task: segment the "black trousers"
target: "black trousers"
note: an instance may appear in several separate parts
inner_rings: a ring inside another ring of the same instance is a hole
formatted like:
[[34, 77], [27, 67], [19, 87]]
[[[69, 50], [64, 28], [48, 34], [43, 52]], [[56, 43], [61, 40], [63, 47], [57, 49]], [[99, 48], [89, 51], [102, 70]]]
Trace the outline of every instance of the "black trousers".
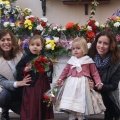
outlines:
[[10, 91], [6, 89], [3, 89], [0, 93], [0, 107], [2, 108], [9, 107], [9, 109], [10, 109], [14, 112], [18, 114], [20, 114], [20, 111], [22, 99], [22, 89], [24, 88], [16, 88], [16, 90], [14, 91]]

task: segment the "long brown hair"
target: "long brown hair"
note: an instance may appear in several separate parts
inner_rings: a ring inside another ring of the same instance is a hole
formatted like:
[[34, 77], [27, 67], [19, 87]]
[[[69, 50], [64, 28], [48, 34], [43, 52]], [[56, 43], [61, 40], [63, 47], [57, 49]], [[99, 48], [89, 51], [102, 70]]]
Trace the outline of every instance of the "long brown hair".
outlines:
[[97, 53], [97, 51], [96, 47], [99, 37], [104, 36], [108, 37], [110, 41], [110, 47], [108, 52], [111, 54], [111, 58], [110, 59], [111, 63], [113, 63], [113, 64], [117, 62], [119, 59], [120, 61], [120, 55], [119, 50], [116, 39], [115, 35], [111, 32], [109, 31], [103, 31], [101, 32], [96, 36], [94, 41], [91, 46], [88, 52], [88, 55], [93, 58], [94, 58]]
[[6, 29], [2, 29], [1, 31], [0, 29], [0, 39], [2, 39], [5, 35], [9, 34], [11, 36], [12, 46], [13, 44], [11, 51], [10, 51], [8, 56], [6, 56], [4, 51], [0, 48], [0, 56], [3, 56], [5, 59], [10, 58], [8, 59], [13, 59], [17, 54], [18, 53], [22, 50], [18, 43], [18, 39], [17, 38], [13, 33], [11, 30]]

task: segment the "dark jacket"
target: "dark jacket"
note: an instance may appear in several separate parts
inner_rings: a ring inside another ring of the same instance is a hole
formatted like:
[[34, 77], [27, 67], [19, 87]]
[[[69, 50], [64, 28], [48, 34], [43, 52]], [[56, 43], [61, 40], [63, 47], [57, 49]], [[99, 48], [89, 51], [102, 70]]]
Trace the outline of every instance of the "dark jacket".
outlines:
[[[117, 64], [111, 65], [108, 67], [103, 75], [102, 77], [101, 75], [101, 79], [104, 85], [103, 86], [100, 92], [101, 92], [103, 99], [104, 102], [106, 107], [110, 107], [107, 109], [110, 109], [116, 113], [120, 116], [120, 102], [119, 95], [119, 91], [118, 87], [119, 89], [120, 74], [120, 60], [119, 62], [115, 63]], [[108, 103], [112, 103], [111, 104], [107, 105]], [[109, 101], [106, 101], [107, 100]]]

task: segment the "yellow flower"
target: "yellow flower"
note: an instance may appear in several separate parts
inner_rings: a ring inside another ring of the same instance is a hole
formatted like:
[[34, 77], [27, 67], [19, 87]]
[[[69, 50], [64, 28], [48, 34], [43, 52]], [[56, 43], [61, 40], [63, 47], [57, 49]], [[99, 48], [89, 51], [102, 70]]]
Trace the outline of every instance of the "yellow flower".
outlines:
[[4, 4], [9, 5], [11, 3], [8, 1], [4, 1], [3, 0]]
[[47, 40], [45, 43], [46, 45], [49, 44], [51, 45], [51, 50], [54, 50], [56, 45], [54, 40]]
[[32, 30], [32, 26], [29, 26], [28, 29], [31, 30]]

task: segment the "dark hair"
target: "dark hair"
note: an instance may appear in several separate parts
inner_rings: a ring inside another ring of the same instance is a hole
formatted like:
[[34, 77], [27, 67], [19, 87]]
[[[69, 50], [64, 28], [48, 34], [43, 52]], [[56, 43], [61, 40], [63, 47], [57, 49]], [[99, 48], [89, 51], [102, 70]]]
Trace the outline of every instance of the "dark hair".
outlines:
[[29, 44], [32, 40], [39, 39], [40, 39], [42, 43], [42, 46], [44, 44], [44, 40], [42, 36], [38, 35], [36, 35], [32, 36], [29, 40]]
[[2, 29], [1, 31], [0, 29], [0, 39], [2, 39], [5, 35], [9, 34], [11, 38], [12, 44], [13, 45], [11, 50], [8, 56], [6, 56], [4, 51], [0, 48], [0, 56], [3, 56], [6, 60], [6, 57], [10, 57], [8, 58], [13, 59], [15, 56], [16, 58], [17, 53], [18, 53], [22, 50], [18, 43], [18, 39], [17, 38], [13, 33], [11, 30], [6, 29]]
[[94, 41], [91, 46], [88, 52], [88, 55], [93, 58], [94, 58], [97, 53], [96, 45], [97, 45], [98, 40], [101, 36], [105, 36], [109, 38], [110, 42], [109, 54], [110, 53], [111, 54], [111, 58], [110, 59], [111, 63], [113, 63], [113, 64], [117, 62], [120, 58], [119, 51], [119, 47], [118, 49], [116, 38], [114, 34], [110, 31], [103, 31], [101, 32], [96, 36]]

